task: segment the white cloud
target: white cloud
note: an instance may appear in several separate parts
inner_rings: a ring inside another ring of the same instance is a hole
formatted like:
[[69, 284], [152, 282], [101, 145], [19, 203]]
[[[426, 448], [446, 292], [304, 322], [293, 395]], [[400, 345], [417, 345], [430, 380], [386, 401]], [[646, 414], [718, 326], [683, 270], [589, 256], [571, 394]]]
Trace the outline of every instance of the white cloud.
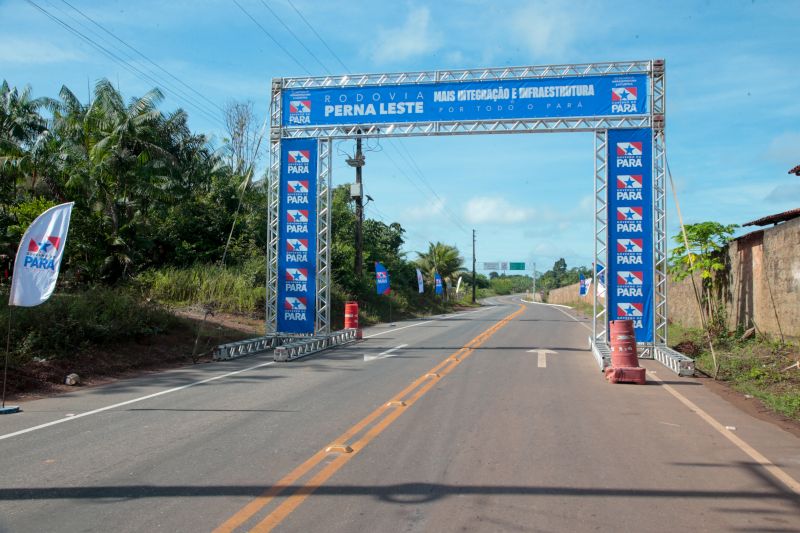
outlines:
[[500, 197], [476, 197], [469, 200], [464, 209], [464, 215], [466, 220], [471, 223], [482, 223], [486, 222], [505, 223], [517, 223], [526, 221], [531, 219], [537, 214], [534, 208], [514, 206], [506, 200]]
[[788, 165], [792, 167], [800, 162], [800, 132], [785, 132], [773, 138], [767, 150], [767, 157], [771, 159]]
[[511, 32], [519, 43], [527, 47], [535, 57], [562, 58], [572, 45], [578, 33], [574, 8], [565, 8], [563, 4], [559, 4], [547, 2], [542, 3], [538, 2], [526, 6], [513, 13], [511, 19]]
[[796, 203], [800, 201], [800, 183], [793, 183], [791, 184], [784, 184], [776, 186], [765, 198], [765, 201], [771, 204]]
[[24, 65], [58, 63], [83, 60], [87, 57], [81, 52], [64, 46], [64, 44], [57, 45], [38, 39], [30, 39], [11, 36], [0, 36], [0, 64], [26, 64]]
[[444, 200], [435, 199], [429, 205], [417, 205], [408, 209], [404, 212], [403, 217], [412, 220], [430, 220], [435, 217], [438, 218], [443, 214], [445, 206]]
[[442, 40], [440, 33], [431, 28], [431, 21], [430, 10], [426, 7], [411, 9], [405, 22], [402, 26], [394, 28], [386, 28], [379, 30], [376, 42], [370, 44], [372, 59], [377, 63], [401, 61], [431, 53], [440, 47]]

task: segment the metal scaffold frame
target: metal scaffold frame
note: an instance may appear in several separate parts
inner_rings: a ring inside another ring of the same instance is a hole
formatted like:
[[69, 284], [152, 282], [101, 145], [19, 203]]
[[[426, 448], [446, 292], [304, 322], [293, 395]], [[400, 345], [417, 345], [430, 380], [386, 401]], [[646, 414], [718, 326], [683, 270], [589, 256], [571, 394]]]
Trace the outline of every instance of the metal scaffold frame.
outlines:
[[277, 301], [279, 230], [278, 232], [279, 216], [279, 206], [280, 140], [271, 139], [270, 144], [270, 168], [267, 187], [268, 191], [267, 220], [267, 263], [265, 312], [266, 318], [266, 333], [273, 333], [277, 331], [277, 316], [278, 310]]
[[653, 125], [653, 186], [654, 280], [655, 301], [654, 318], [655, 345], [666, 345], [668, 328], [667, 299], [668, 280], [667, 273], [667, 223], [666, 154], [665, 137], [666, 95], [665, 72], [663, 61], [655, 61], [653, 67], [653, 71], [651, 76]]
[[644, 60], [642, 61], [608, 62], [533, 66], [469, 69], [463, 69], [350, 75], [282, 78], [280, 80], [284, 89], [300, 89], [342, 87], [357, 87], [395, 85], [415, 85], [428, 83], [515, 80], [526, 79], [579, 77], [605, 75], [648, 74], [652, 72], [654, 60]]
[[317, 273], [316, 296], [317, 302], [316, 309], [315, 330], [317, 334], [330, 334], [330, 314], [331, 242], [332, 229], [331, 224], [332, 190], [330, 186], [332, 167], [332, 143], [330, 139], [320, 139], [318, 152], [319, 156], [318, 162], [317, 211], [318, 215], [317, 240]]
[[595, 281], [592, 285], [593, 289], [593, 312], [592, 335], [590, 342], [593, 352], [601, 368], [603, 368], [606, 354], [599, 351], [597, 346], [607, 344], [606, 322], [607, 310], [604, 304], [600, 310], [600, 280], [605, 279], [608, 256], [608, 212], [607, 201], [608, 149], [607, 144], [608, 134], [606, 129], [595, 131], [594, 142], [595, 148], [594, 165], [594, 271]]
[[483, 134], [537, 133], [575, 131], [580, 132], [592, 132], [602, 129], [619, 129], [646, 128], [651, 126], [651, 118], [648, 114], [641, 116], [611, 117], [522, 119], [483, 121], [443, 121], [408, 123], [318, 126], [305, 128], [282, 128], [283, 138], [322, 138], [351, 139], [359, 135], [363, 138], [427, 136]]
[[[331, 268], [330, 261], [332, 188], [332, 139], [354, 139], [358, 137], [387, 137], [564, 132], [569, 131], [590, 132], [594, 134], [594, 260], [604, 276], [608, 262], [608, 129], [653, 128], [653, 195], [654, 343], [641, 346], [644, 357], [654, 357], [677, 372], [686, 374], [692, 361], [666, 347], [668, 315], [667, 300], [666, 171], [665, 121], [666, 105], [665, 69], [663, 60], [639, 61], [412, 72], [334, 76], [283, 78], [273, 80], [270, 111], [270, 158], [267, 219], [268, 229], [266, 321], [267, 335], [277, 336], [278, 238], [280, 198], [281, 139], [313, 138], [319, 141], [317, 187], [317, 275], [315, 335], [331, 335]], [[576, 78], [588, 76], [647, 74], [650, 80], [649, 93], [650, 111], [642, 115], [562, 118], [375, 123], [315, 126], [284, 126], [282, 122], [282, 95], [285, 90], [324, 88], [355, 88], [421, 84], [553, 78]], [[607, 330], [607, 309], [600, 307], [598, 290], [600, 285], [596, 281], [593, 285], [593, 321], [590, 345], [602, 369], [609, 359]]]

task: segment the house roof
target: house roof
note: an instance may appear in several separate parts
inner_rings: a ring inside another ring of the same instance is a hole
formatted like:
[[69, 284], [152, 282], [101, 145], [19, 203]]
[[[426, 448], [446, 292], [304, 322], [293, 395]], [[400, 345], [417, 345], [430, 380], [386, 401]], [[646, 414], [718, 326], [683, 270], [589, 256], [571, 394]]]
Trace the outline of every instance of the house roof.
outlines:
[[795, 218], [800, 216], [800, 208], [794, 209], [760, 218], [743, 224], [743, 226], [764, 226], [770, 224], [775, 224]]

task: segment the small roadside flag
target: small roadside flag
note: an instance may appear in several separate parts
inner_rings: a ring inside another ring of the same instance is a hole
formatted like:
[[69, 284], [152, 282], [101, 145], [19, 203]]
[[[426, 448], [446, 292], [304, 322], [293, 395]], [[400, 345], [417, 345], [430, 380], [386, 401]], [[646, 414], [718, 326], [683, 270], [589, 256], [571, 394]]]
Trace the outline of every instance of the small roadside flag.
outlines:
[[388, 272], [384, 266], [379, 262], [375, 262], [376, 278], [376, 286], [377, 294], [382, 295], [386, 295], [390, 294], [391, 290], [390, 285], [390, 280]]
[[32, 307], [44, 303], [53, 293], [58, 277], [68, 232], [72, 209], [74, 201], [50, 208], [36, 218], [23, 235], [16, 255], [10, 292], [9, 306]]

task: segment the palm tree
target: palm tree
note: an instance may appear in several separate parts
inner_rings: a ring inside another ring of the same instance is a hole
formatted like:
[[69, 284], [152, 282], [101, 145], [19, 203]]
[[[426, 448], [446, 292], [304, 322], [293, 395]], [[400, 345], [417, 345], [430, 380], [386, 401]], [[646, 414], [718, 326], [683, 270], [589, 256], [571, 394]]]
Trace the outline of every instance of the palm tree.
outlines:
[[30, 176], [35, 186], [37, 171], [37, 162], [49, 135], [45, 121], [39, 113], [39, 109], [45, 105], [46, 99], [32, 99], [30, 86], [25, 87], [21, 92], [16, 88], [11, 88], [5, 80], [0, 87], [0, 175], [11, 177], [13, 185], [12, 198], [16, 197], [18, 179]]
[[428, 279], [432, 278], [435, 272], [438, 272], [442, 279], [448, 281], [451, 285], [455, 283], [459, 275], [463, 274], [464, 268], [464, 258], [460, 256], [457, 247], [438, 242], [434, 243], [430, 242], [429, 247], [427, 252], [417, 252], [418, 255], [417, 264]]

